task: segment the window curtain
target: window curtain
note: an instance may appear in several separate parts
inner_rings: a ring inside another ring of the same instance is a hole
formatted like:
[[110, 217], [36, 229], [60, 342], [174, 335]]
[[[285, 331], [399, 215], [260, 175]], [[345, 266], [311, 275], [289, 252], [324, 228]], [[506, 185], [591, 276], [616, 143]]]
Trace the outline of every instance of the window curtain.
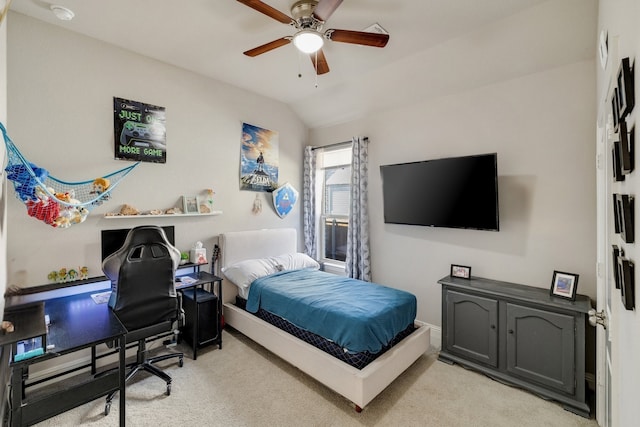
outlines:
[[368, 190], [368, 138], [354, 137], [352, 141], [351, 190], [346, 262], [345, 269], [347, 276], [366, 281], [371, 281], [370, 251], [369, 242]]
[[303, 206], [303, 228], [305, 248], [305, 253], [314, 259], [318, 259], [317, 234], [318, 219], [317, 211], [316, 188], [316, 168], [317, 158], [316, 151], [311, 146], [307, 146], [304, 151], [304, 155]]

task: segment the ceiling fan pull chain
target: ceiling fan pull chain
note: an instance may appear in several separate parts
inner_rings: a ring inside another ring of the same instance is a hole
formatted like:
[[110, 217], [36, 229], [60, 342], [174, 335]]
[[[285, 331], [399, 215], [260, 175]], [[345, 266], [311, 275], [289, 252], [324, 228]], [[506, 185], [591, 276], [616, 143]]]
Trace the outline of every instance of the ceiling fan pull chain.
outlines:
[[302, 77], [300, 64], [301, 62], [301, 55], [302, 55], [300, 51], [298, 51], [298, 59], [297, 63], [298, 67], [298, 77], [300, 78]]

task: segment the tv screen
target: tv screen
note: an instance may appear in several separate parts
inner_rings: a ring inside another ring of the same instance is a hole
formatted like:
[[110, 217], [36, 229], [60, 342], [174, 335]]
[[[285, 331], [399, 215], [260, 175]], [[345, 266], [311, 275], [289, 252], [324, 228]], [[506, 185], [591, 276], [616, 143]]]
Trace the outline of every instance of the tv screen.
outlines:
[[430, 160], [417, 162], [380, 166], [383, 188], [384, 223], [417, 225], [437, 227], [462, 228], [499, 231], [497, 153]]
[[[108, 256], [120, 249], [124, 243], [130, 229], [115, 229], [111, 230], [101, 230], [101, 259], [103, 260]], [[162, 228], [167, 236], [167, 238], [172, 245], [175, 245], [175, 237], [174, 226], [163, 226]]]

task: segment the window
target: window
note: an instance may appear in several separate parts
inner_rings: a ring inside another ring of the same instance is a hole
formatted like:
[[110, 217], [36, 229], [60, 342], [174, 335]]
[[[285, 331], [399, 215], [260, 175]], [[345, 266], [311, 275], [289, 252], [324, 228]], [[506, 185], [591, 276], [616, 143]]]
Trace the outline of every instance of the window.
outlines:
[[332, 150], [325, 150], [323, 154], [322, 165], [317, 172], [317, 176], [322, 178], [321, 214], [319, 232], [319, 238], [322, 262], [343, 263], [346, 259], [347, 235], [349, 220], [351, 165], [351, 148], [350, 144], [346, 146], [340, 146]]

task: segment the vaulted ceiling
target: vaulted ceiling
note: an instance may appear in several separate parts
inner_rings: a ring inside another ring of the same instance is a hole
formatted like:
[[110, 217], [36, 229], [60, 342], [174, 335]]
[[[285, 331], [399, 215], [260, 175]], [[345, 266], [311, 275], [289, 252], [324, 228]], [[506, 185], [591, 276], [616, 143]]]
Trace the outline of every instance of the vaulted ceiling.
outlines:
[[[43, 0], [15, 0], [10, 10], [122, 47], [135, 52], [289, 104], [310, 128], [326, 126], [357, 118], [380, 110], [418, 102], [422, 99], [473, 88], [595, 57], [598, 0], [344, 0], [323, 28], [363, 30], [377, 23], [391, 35], [386, 48], [367, 47], [329, 41], [323, 47], [331, 72], [317, 77], [310, 60], [302, 55], [290, 44], [253, 58], [243, 55], [244, 51], [295, 32], [294, 28], [270, 18], [234, 0], [101, 0], [60, 0], [60, 4], [72, 10], [76, 14], [72, 21], [59, 21], [50, 10], [50, 3]], [[291, 0], [264, 0], [267, 4], [290, 16]]]

